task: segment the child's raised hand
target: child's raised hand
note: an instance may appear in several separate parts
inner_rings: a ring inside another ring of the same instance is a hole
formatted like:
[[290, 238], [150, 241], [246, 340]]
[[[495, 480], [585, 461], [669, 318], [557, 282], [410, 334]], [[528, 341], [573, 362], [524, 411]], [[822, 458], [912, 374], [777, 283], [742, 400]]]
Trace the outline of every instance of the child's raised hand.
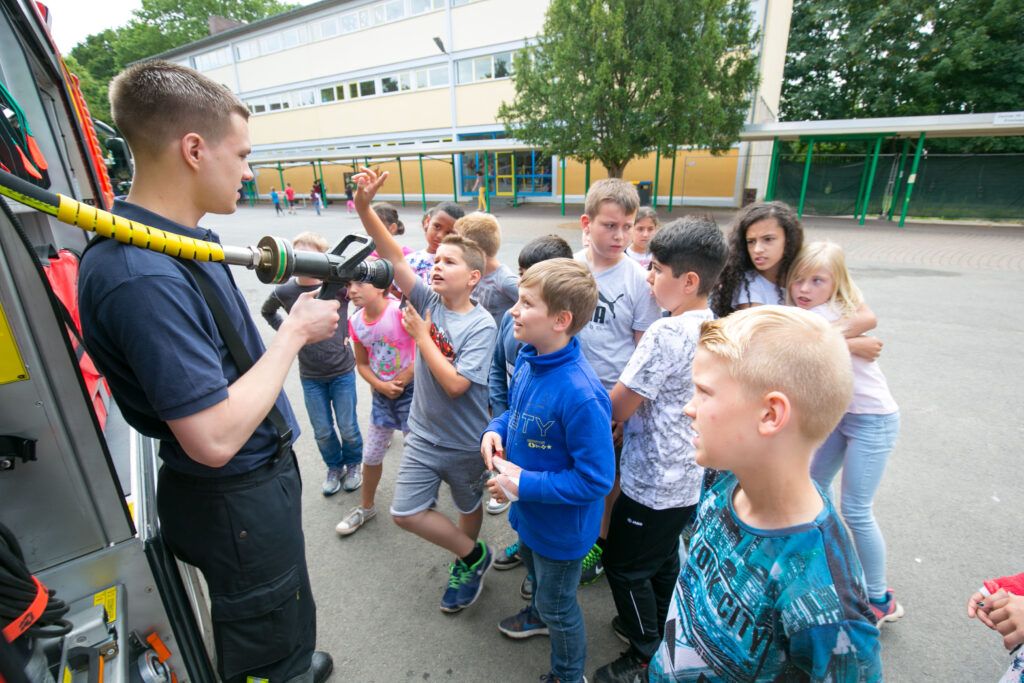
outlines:
[[420, 316], [418, 312], [413, 306], [409, 305], [402, 309], [402, 314], [401, 323], [403, 327], [412, 339], [417, 343], [423, 343], [430, 340], [431, 313], [428, 309], [425, 314], [425, 318]]
[[489, 431], [483, 435], [481, 442], [481, 454], [488, 470], [494, 469], [493, 464], [493, 458], [496, 456], [500, 458], [504, 457], [504, 449], [502, 443], [501, 437], [497, 432]]
[[378, 175], [375, 171], [366, 167], [361, 167], [361, 172], [351, 177], [357, 183], [357, 190], [353, 198], [357, 210], [368, 209], [372, 200], [388, 176], [388, 172], [386, 171]]

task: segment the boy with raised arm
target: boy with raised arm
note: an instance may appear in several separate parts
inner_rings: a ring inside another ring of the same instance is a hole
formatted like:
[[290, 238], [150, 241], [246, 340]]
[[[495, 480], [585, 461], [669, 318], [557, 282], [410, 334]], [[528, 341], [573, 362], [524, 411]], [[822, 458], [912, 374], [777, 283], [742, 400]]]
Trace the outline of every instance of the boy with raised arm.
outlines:
[[586, 651], [585, 628], [576, 596], [583, 561], [599, 532], [604, 497], [611, 489], [615, 467], [610, 428], [610, 407], [607, 394], [582, 354], [576, 335], [590, 317], [597, 302], [597, 285], [585, 265], [561, 257], [536, 264], [525, 273], [519, 285], [519, 299], [510, 311], [515, 338], [526, 345], [520, 349], [510, 391], [510, 408], [490, 422], [481, 440], [481, 452], [488, 467], [502, 473], [488, 482], [492, 495], [499, 500], [513, 499], [508, 521], [519, 535], [519, 553], [535, 581], [531, 603], [520, 612], [501, 621], [499, 631], [516, 640], [537, 635], [551, 635], [550, 680], [573, 683], [583, 680]]
[[[217, 671], [221, 680], [324, 681], [333, 669], [330, 656], [315, 651], [316, 617], [307, 569], [301, 515], [301, 481], [291, 445], [300, 432], [282, 385], [299, 349], [332, 336], [337, 325], [339, 301], [317, 301], [312, 292], [299, 296], [267, 349], [225, 263], [189, 263], [110, 239], [92, 243], [82, 258], [79, 285], [82, 328], [89, 347], [128, 423], [144, 435], [161, 440], [157, 503], [162, 536], [175, 556], [202, 571], [210, 598]], [[238, 188], [253, 177], [246, 160], [249, 151], [248, 110], [227, 88], [184, 66], [158, 60], [134, 64], [112, 80], [110, 89], [113, 118], [133, 153], [137, 170], [128, 196], [113, 203], [114, 214], [193, 239], [220, 241], [214, 233], [198, 226], [205, 213], [228, 214], [235, 210]], [[233, 335], [249, 357], [236, 364], [224, 339]], [[217, 324], [211, 306], [219, 306], [228, 322], [222, 327]], [[200, 285], [209, 287], [209, 300]]]
[[[484, 252], [473, 242], [451, 234], [438, 245], [429, 289], [403, 258], [401, 248], [369, 205], [387, 175], [365, 169], [353, 179], [359, 184], [354, 200], [360, 217], [379, 254], [395, 266], [395, 282], [411, 303], [403, 311], [403, 326], [416, 343], [413, 399], [408, 420], [410, 435], [406, 438], [390, 514], [399, 526], [455, 554], [440, 610], [451, 613], [463, 610], [476, 600], [483, 586], [483, 578], [493, 559], [490, 549], [477, 539], [482, 521], [482, 477], [485, 468], [479, 456], [479, 435], [488, 422], [487, 378], [496, 328], [492, 317], [469, 298], [484, 269]], [[458, 514], [457, 525], [435, 509], [441, 481], [447, 482]]]
[[693, 422], [696, 464], [723, 472], [701, 499], [687, 561], [676, 583], [661, 644], [647, 671], [650, 683], [677, 681], [874, 681], [883, 678], [878, 635], [855, 550], [834, 508], [809, 477], [809, 459], [842, 417], [852, 394], [852, 372], [847, 348], [840, 334], [817, 315], [791, 307], [759, 306], [704, 324], [693, 363], [694, 397], [684, 409]]
[[694, 462], [691, 425], [683, 409], [694, 393], [690, 369], [702, 323], [715, 318], [706, 301], [720, 274], [728, 255], [727, 243], [713, 220], [686, 216], [662, 228], [650, 241], [651, 268], [646, 277], [657, 302], [670, 316], [657, 319], [647, 330], [611, 393], [613, 419], [624, 422], [624, 440], [620, 463], [620, 493], [613, 506], [606, 548], [603, 561], [618, 614], [611, 624], [631, 645], [620, 658], [596, 670], [597, 683], [631, 680], [633, 673], [645, 678], [647, 665], [660, 643], [666, 614], [679, 568], [678, 546], [680, 534], [690, 519], [700, 495], [703, 468]]

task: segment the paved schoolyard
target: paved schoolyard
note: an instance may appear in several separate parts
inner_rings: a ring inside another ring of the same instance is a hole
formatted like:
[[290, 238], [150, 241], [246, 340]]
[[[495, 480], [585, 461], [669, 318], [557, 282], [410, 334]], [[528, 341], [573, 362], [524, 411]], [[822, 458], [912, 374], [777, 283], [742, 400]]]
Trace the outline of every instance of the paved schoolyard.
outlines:
[[[888, 540], [889, 582], [907, 611], [903, 620], [883, 627], [882, 642], [886, 678], [893, 681], [996, 681], [1009, 662], [998, 636], [964, 616], [965, 600], [986, 578], [1024, 571], [1024, 492], [1019, 461], [1024, 424], [1018, 385], [1024, 374], [1024, 227], [910, 223], [904, 228], [871, 219], [862, 228], [849, 219], [806, 218], [807, 239], [831, 239], [846, 247], [852, 272], [880, 321], [876, 333], [885, 343], [881, 363], [901, 410], [902, 430], [877, 499], [876, 512]], [[518, 643], [503, 637], [494, 625], [524, 605], [517, 593], [523, 569], [488, 574], [480, 601], [460, 615], [445, 615], [437, 609], [450, 559], [444, 552], [398, 529], [384, 513], [348, 539], [337, 538], [333, 526], [358, 500], [358, 492], [324, 499], [319, 492], [324, 470], [306, 419], [296, 368], [285, 384], [305, 432], [296, 444], [305, 480], [304, 507], [309, 561], [319, 609], [319, 645], [335, 655], [337, 681], [534, 681], [548, 669], [549, 642], [543, 636]], [[305, 229], [318, 230], [334, 244], [343, 234], [361, 229], [358, 221], [335, 204], [319, 218], [308, 209], [295, 216], [275, 217], [271, 207], [241, 208], [234, 216], [209, 216], [203, 224], [217, 230], [226, 244], [249, 245], [268, 233], [289, 238]], [[562, 218], [557, 205], [495, 209], [505, 234], [500, 259], [514, 268], [519, 247], [539, 234], [557, 233], [579, 246], [578, 207]], [[588, 631], [588, 675], [624, 649], [608, 625], [614, 611], [605, 579], [579, 592]], [[377, 509], [386, 512], [401, 451], [399, 436], [387, 455]], [[514, 539], [505, 515], [486, 518], [481, 536], [497, 550]], [[235, 274], [256, 318], [269, 288], [243, 270]], [[415, 248], [422, 247], [419, 206], [400, 210], [407, 229], [403, 242]], [[360, 381], [360, 423], [368, 423], [369, 392]], [[726, 230], [734, 212], [714, 211], [720, 225]], [[441, 510], [451, 512], [450, 498], [442, 494]]]

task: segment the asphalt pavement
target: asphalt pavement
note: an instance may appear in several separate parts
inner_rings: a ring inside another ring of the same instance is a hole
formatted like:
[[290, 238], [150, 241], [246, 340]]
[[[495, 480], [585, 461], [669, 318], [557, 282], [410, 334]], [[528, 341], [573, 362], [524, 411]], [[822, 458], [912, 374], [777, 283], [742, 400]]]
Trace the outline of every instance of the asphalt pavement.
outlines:
[[[1024, 226], [911, 222], [905, 227], [872, 218], [862, 227], [850, 219], [805, 217], [806, 240], [830, 239], [845, 247], [853, 276], [880, 321], [875, 333], [884, 343], [881, 364], [901, 411], [901, 432], [876, 500], [875, 510], [888, 544], [888, 582], [907, 612], [902, 620], [882, 626], [883, 663], [889, 681], [996, 681], [1010, 663], [999, 636], [964, 615], [967, 598], [985, 579], [1024, 571], [1024, 488], [1019, 461], [1024, 424], [1019, 385], [1024, 376]], [[333, 527], [359, 500], [359, 492], [322, 497], [321, 484], [325, 472], [306, 417], [297, 367], [293, 367], [285, 387], [304, 431], [295, 445], [305, 483], [303, 505], [308, 558], [318, 609], [318, 646], [335, 656], [334, 681], [535, 681], [548, 670], [549, 642], [545, 636], [514, 642], [498, 632], [497, 622], [525, 606], [518, 592], [524, 569], [488, 573], [478, 602], [458, 615], [443, 614], [438, 607], [452, 557], [444, 551], [399, 529], [387, 514], [403, 441], [397, 433], [384, 461], [384, 475], [377, 497], [378, 516], [352, 536], [339, 538]], [[333, 245], [346, 233], [362, 231], [357, 218], [335, 203], [319, 217], [310, 208], [277, 218], [271, 206], [243, 207], [231, 216], [208, 216], [201, 224], [217, 231], [225, 244], [246, 246], [269, 234], [289, 238], [307, 229], [322, 233]], [[571, 207], [563, 218], [557, 205], [494, 208], [505, 235], [499, 258], [515, 270], [518, 250], [533, 237], [554, 232], [579, 248], [579, 207]], [[578, 591], [588, 632], [587, 675], [625, 649], [610, 627], [614, 608], [605, 578]], [[268, 342], [274, 333], [259, 317], [259, 308], [271, 289], [249, 272], [236, 268], [235, 276]], [[496, 552], [515, 539], [505, 515], [486, 516], [481, 536]], [[408, 230], [399, 240], [417, 250], [425, 244], [420, 227], [421, 206], [411, 203], [399, 211]], [[358, 380], [360, 425], [368, 425], [370, 401], [368, 385]], [[454, 515], [450, 498], [442, 487], [439, 510]], [[719, 225], [726, 231], [734, 212], [715, 211]], [[675, 209], [672, 217], [699, 209]]]

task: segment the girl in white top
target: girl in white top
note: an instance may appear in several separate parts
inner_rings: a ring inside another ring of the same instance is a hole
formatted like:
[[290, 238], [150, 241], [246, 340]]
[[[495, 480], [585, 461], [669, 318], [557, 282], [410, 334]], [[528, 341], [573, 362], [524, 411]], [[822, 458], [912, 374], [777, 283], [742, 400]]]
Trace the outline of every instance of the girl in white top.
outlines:
[[[812, 459], [811, 476], [826, 493], [830, 493], [832, 479], [842, 467], [841, 513], [850, 531], [864, 571], [871, 606], [879, 624], [898, 619], [904, 611], [887, 586], [885, 571], [885, 543], [873, 514], [872, 503], [899, 430], [899, 413], [884, 376], [876, 362], [852, 354], [853, 376], [853, 397], [845, 415]], [[863, 297], [850, 277], [842, 248], [830, 242], [815, 242], [805, 246], [793, 264], [788, 289], [789, 303], [819, 314], [835, 323], [842, 324], [844, 317], [855, 313], [863, 304]]]
[[661, 226], [656, 211], [648, 206], [641, 206], [638, 211], [633, 223], [632, 234], [632, 241], [625, 251], [626, 255], [641, 265], [646, 271], [649, 267], [652, 259], [648, 244], [653, 236]]

